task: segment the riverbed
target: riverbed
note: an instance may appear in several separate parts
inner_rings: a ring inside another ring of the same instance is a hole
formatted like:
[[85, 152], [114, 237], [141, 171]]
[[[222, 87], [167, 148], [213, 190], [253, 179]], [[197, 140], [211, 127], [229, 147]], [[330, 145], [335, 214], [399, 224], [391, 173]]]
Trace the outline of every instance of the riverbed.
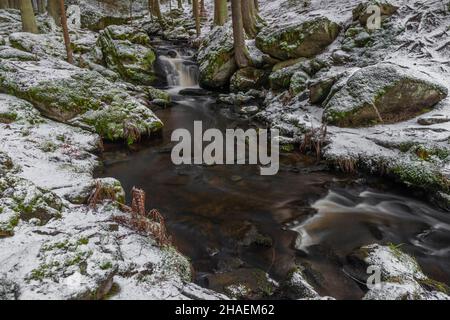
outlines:
[[132, 148], [115, 144], [106, 145], [103, 155], [104, 166], [98, 175], [116, 177], [128, 192], [135, 186], [143, 189], [147, 195], [147, 208], [157, 208], [164, 216], [175, 246], [191, 260], [197, 284], [221, 292], [231, 284], [244, 283], [261, 291], [255, 297], [270, 297], [285, 298], [283, 290], [261, 289], [261, 274], [268, 274], [273, 281], [280, 283], [292, 269], [301, 264], [315, 281], [314, 285], [320, 294], [342, 299], [356, 299], [364, 296], [365, 288], [351, 277], [346, 268], [348, 264], [346, 257], [354, 250], [364, 245], [375, 243], [401, 245], [402, 250], [414, 256], [428, 276], [450, 285], [450, 215], [417, 198], [407, 190], [379, 179], [331, 172], [324, 164], [297, 152], [282, 154], [280, 172], [275, 176], [261, 176], [257, 165], [173, 165], [170, 152], [175, 144], [170, 138], [173, 130], [183, 128], [193, 131], [194, 121], [202, 121], [204, 130], [214, 128], [224, 131], [228, 128], [247, 128], [254, 125], [231, 110], [216, 103], [215, 94], [200, 90], [197, 86], [195, 62], [192, 51], [185, 48], [166, 46], [159, 49], [159, 71], [165, 78], [160, 87], [170, 92], [174, 104], [169, 108], [154, 110], [165, 125], [161, 135], [145, 141]]

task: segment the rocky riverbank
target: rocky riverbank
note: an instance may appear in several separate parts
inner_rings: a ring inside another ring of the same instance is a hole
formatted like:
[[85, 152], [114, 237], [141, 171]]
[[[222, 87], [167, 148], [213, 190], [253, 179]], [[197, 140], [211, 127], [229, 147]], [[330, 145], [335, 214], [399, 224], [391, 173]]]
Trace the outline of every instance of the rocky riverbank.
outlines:
[[[119, 204], [124, 202], [125, 192], [117, 179], [93, 179], [94, 169], [101, 165], [98, 158], [104, 140], [132, 144], [160, 132], [163, 125], [151, 108], [170, 106], [169, 94], [151, 86], [159, 75], [155, 67], [158, 40], [181, 41], [193, 39], [195, 27], [188, 11], [171, 10], [163, 26], [142, 14], [146, 1], [137, 1], [131, 17], [124, 1], [117, 1], [122, 10], [90, 0], [68, 2], [81, 5], [81, 22], [70, 29], [76, 63], [66, 63], [61, 33], [44, 15], [38, 16], [39, 35], [22, 33], [18, 10], [0, 10], [0, 155], [0, 299], [224, 299], [228, 297], [194, 285], [189, 260], [170, 246], [161, 247], [155, 239], [117, 222], [116, 218], [125, 215]], [[264, 2], [261, 12], [267, 23], [254, 41], [248, 41], [253, 67], [238, 70], [233, 58], [230, 26], [215, 28], [201, 39], [198, 57], [202, 86], [215, 89], [231, 88], [236, 94], [221, 96], [221, 102], [240, 108], [240, 114], [281, 129], [285, 151], [300, 146], [312, 148], [333, 165], [347, 171], [364, 170], [393, 177], [408, 185], [428, 190], [433, 200], [444, 206], [448, 203], [448, 97], [448, 43], [440, 41], [448, 32], [448, 13], [438, 6], [438, 1], [417, 1], [412, 5], [386, 10], [383, 31], [368, 32], [360, 24], [356, 1], [347, 1], [349, 5], [318, 8], [313, 0], [306, 8], [300, 0], [297, 9], [288, 13], [285, 2]], [[397, 248], [374, 245], [355, 252], [352, 276], [362, 282], [366, 281], [362, 267], [374, 264], [382, 266], [384, 286], [369, 290], [364, 298], [446, 299], [448, 287], [425, 277], [416, 262]], [[282, 283], [276, 283], [264, 274], [271, 291], [282, 287], [294, 299], [322, 299], [303, 266], [297, 266]], [[231, 298], [252, 297], [246, 285], [236, 283], [226, 291]], [[408, 33], [410, 23], [424, 33], [432, 22], [434, 32], [420, 43]], [[107, 196], [95, 206], [88, 206], [89, 199], [99, 187]], [[418, 27], [412, 15], [419, 13], [423, 21]], [[278, 22], [296, 17], [289, 26]], [[426, 14], [436, 12], [429, 23]], [[306, 39], [302, 42], [289, 43], [293, 39]], [[407, 110], [399, 110], [407, 103]]]
[[[450, 11], [449, 4], [441, 1], [356, 1], [298, 1], [296, 5], [289, 1], [279, 1], [262, 4], [260, 14], [267, 23], [262, 25], [256, 39], [247, 41], [251, 67], [238, 70], [233, 58], [231, 25], [214, 29], [200, 47], [199, 58], [202, 85], [211, 88], [229, 88], [239, 94], [231, 97], [231, 105], [254, 105], [254, 89], [263, 90], [264, 102], [248, 116], [281, 130], [285, 150], [302, 149], [317, 153], [334, 168], [347, 172], [365, 172], [388, 177], [413, 189], [421, 191], [420, 195], [449, 210], [449, 97], [449, 31]], [[365, 11], [370, 5], [381, 4], [382, 26], [374, 30], [368, 29]]]

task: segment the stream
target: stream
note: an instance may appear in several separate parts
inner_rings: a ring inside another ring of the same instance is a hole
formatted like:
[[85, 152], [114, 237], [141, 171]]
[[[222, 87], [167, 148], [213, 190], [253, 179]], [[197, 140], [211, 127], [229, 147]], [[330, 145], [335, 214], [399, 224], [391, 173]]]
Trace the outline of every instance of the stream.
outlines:
[[[338, 299], [360, 299], [366, 290], [345, 273], [347, 255], [361, 246], [374, 243], [389, 244], [402, 244], [402, 249], [416, 258], [426, 274], [436, 280], [450, 284], [450, 215], [437, 209], [397, 186], [378, 179], [331, 172], [313, 159], [298, 153], [281, 154], [280, 172], [275, 176], [259, 176], [259, 166], [247, 165], [188, 165], [174, 166], [171, 161], [171, 149], [176, 144], [169, 141], [172, 131], [181, 127], [193, 131], [193, 121], [202, 120], [204, 129], [217, 128], [223, 131], [228, 128], [248, 128], [250, 124], [216, 103], [215, 97], [198, 88], [198, 70], [193, 57], [194, 53], [189, 47], [164, 44], [159, 47], [157, 69], [163, 78], [159, 87], [171, 93], [173, 107], [154, 111], [165, 124], [161, 136], [151, 139], [131, 148], [115, 144], [106, 145], [103, 155], [104, 166], [97, 176], [111, 176], [120, 180], [127, 193], [135, 186], [144, 189], [147, 195], [147, 209], [156, 208], [165, 216], [169, 232], [177, 249], [192, 260], [196, 284], [221, 292], [230, 284], [245, 283], [252, 288], [262, 287], [261, 274], [268, 273], [276, 282], [281, 282], [296, 265], [303, 264], [316, 279], [315, 287], [320, 294], [332, 296]], [[273, 297], [284, 298], [283, 290], [279, 290]]]

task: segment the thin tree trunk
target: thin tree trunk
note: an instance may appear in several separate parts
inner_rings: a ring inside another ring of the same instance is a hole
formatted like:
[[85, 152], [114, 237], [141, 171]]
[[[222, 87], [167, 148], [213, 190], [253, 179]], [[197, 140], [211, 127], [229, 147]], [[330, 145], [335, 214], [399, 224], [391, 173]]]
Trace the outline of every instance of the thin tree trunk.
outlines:
[[183, 9], [183, 5], [182, 0], [179, 0], [177, 1], [178, 5], [178, 9]]
[[221, 26], [223, 26], [226, 22], [228, 18], [228, 9], [227, 0], [214, 0], [214, 25]]
[[24, 32], [36, 33], [37, 35], [38, 31], [38, 30], [31, 0], [20, 0], [20, 7], [22, 23], [22, 28]]
[[60, 0], [60, 6], [61, 14], [60, 12], [61, 18], [61, 24], [63, 31], [64, 40], [67, 54], [67, 61], [72, 64], [73, 62], [73, 53], [72, 51], [70, 39], [69, 32], [67, 24], [67, 18], [65, 9], [64, 0]]
[[200, 22], [200, 15], [199, 0], [192, 0], [192, 4], [193, 12], [194, 17], [196, 26], [196, 31], [197, 37], [199, 37], [201, 33]]
[[232, 17], [233, 29], [234, 45], [235, 57], [236, 62], [239, 68], [246, 68], [249, 64], [248, 55], [245, 43], [243, 22], [242, 15], [241, 0], [231, 0]]

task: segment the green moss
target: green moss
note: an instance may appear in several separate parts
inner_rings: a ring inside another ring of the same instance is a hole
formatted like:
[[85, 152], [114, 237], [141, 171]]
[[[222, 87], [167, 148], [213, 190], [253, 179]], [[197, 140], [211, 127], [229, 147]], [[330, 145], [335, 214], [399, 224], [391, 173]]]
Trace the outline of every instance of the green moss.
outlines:
[[425, 278], [427, 279], [417, 279], [417, 280], [421, 286], [425, 288], [426, 290], [437, 291], [441, 292], [447, 295], [449, 295], [450, 293], [450, 287], [445, 284], [429, 278]]
[[112, 268], [113, 266], [112, 262], [108, 261], [104, 262], [100, 264], [100, 269], [103, 270], [107, 270]]

